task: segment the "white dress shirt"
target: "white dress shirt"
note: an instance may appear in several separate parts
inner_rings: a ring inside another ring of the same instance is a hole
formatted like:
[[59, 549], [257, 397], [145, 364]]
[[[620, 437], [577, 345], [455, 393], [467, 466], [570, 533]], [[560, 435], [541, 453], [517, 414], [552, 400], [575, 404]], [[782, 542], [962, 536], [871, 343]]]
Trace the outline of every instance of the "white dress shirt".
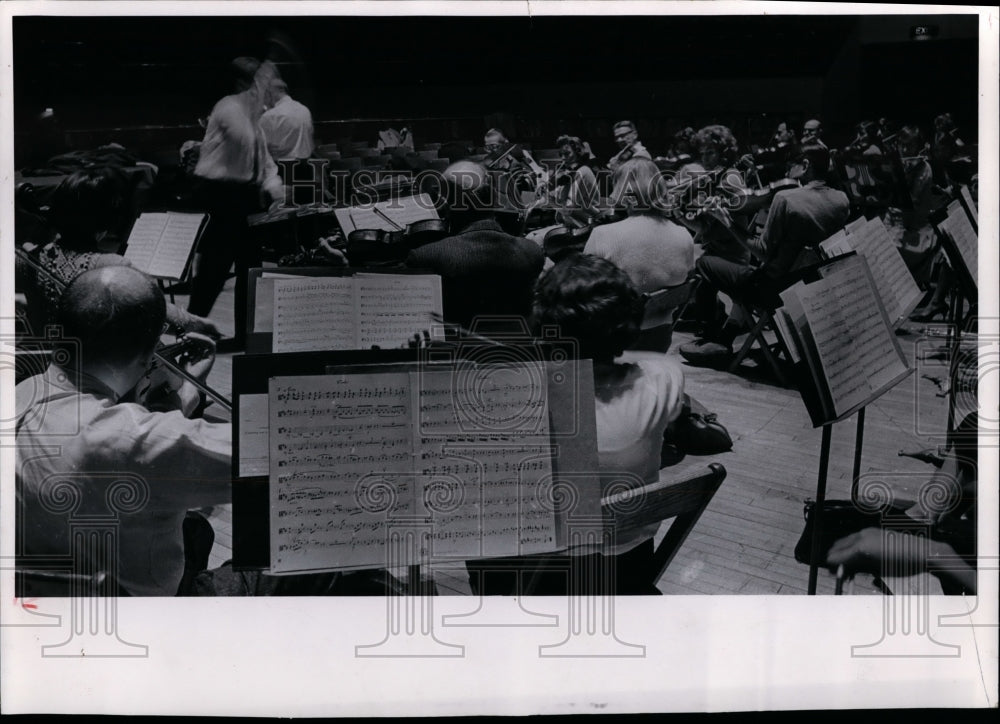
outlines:
[[[18, 534], [28, 556], [82, 555], [83, 551], [71, 549], [71, 524], [87, 514], [107, 515], [107, 489], [119, 479], [149, 496], [136, 512], [118, 513], [117, 530], [119, 561], [117, 578], [132, 596], [175, 596], [184, 568], [182, 524], [188, 509], [231, 502], [231, 425], [186, 418], [179, 412], [152, 412], [135, 403], [119, 403], [116, 393], [99, 380], [84, 373], [77, 382], [53, 364], [44, 372], [16, 385], [18, 419], [16, 483], [20, 514]], [[81, 495], [75, 513], [52, 503], [57, 497], [52, 485], [66, 479]], [[94, 570], [107, 564], [102, 560], [79, 561]]]
[[263, 114], [260, 121], [271, 157], [275, 160], [288, 159], [306, 159], [312, 155], [314, 148], [314, 135], [312, 117], [309, 108], [285, 95], [270, 109]]

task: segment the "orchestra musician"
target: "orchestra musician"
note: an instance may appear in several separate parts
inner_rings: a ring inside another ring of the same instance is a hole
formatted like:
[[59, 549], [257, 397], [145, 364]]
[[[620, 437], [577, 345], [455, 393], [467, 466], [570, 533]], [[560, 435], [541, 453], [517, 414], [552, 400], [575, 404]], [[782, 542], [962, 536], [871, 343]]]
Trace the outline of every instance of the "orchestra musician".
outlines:
[[[706, 195], [715, 195], [741, 191], [747, 188], [742, 175], [735, 167], [738, 148], [737, 140], [728, 127], [718, 125], [711, 125], [700, 129], [692, 139], [699, 153], [700, 163], [687, 165], [681, 171], [684, 176], [694, 176], [696, 184], [704, 182]], [[725, 226], [709, 215], [703, 215], [692, 221], [685, 222], [694, 233], [695, 257], [707, 256], [724, 260], [737, 265], [749, 264], [750, 253]], [[699, 324], [701, 335], [712, 335], [720, 321], [722, 312], [716, 291], [711, 285], [699, 284], [693, 302], [695, 318]], [[745, 228], [748, 223], [747, 215], [735, 210], [730, 213], [734, 223], [741, 225]]]
[[562, 224], [577, 227], [586, 226], [598, 212], [599, 193], [595, 175], [589, 164], [589, 160], [581, 138], [566, 135], [558, 137], [556, 142], [561, 159], [554, 172], [550, 182], [555, 189], [553, 200], [559, 208], [555, 219]]
[[811, 144], [820, 145], [826, 147], [826, 143], [822, 140], [823, 130], [821, 122], [817, 119], [810, 119], [805, 122], [803, 126], [800, 142], [801, 145], [807, 145]]
[[858, 124], [856, 128], [857, 134], [855, 138], [844, 150], [866, 156], [875, 156], [883, 154], [883, 150], [879, 140], [878, 133], [879, 127], [874, 121], [866, 120]]
[[429, 271], [441, 275], [443, 314], [446, 321], [469, 329], [479, 316], [527, 317], [530, 312], [533, 283], [543, 268], [544, 252], [536, 243], [505, 233], [495, 217], [496, 202], [490, 175], [482, 165], [469, 161], [457, 161], [441, 172], [447, 206], [442, 215], [449, 221], [451, 236], [410, 250], [406, 263], [408, 267]]
[[499, 195], [499, 205], [508, 208], [521, 208], [520, 192], [539, 192], [542, 169], [527, 150], [509, 140], [501, 130], [492, 127], [484, 137], [484, 150], [488, 153], [484, 163], [491, 173], [505, 177], [503, 181], [497, 180], [494, 186]]
[[312, 156], [315, 147], [312, 115], [307, 107], [289, 96], [287, 82], [276, 76], [271, 79], [268, 90], [268, 109], [261, 115], [260, 125], [265, 137], [268, 150], [274, 160], [299, 159], [306, 159]]
[[[669, 218], [664, 197], [666, 184], [656, 163], [643, 159], [634, 158], [617, 167], [612, 197], [616, 206], [626, 208], [628, 216], [623, 220], [594, 227], [585, 246], [583, 252], [607, 259], [626, 272], [638, 291], [643, 294], [650, 294], [684, 283], [694, 268], [694, 245], [690, 231]], [[646, 309], [643, 332], [638, 342], [643, 349], [655, 349], [665, 353], [669, 347], [672, 336], [674, 308]]]
[[[680, 416], [684, 397], [684, 376], [679, 364], [662, 353], [627, 351], [638, 336], [643, 313], [642, 297], [626, 273], [607, 260], [586, 254], [572, 254], [559, 261], [537, 281], [531, 321], [536, 334], [548, 326], [558, 327], [561, 337], [575, 340], [577, 357], [593, 360], [598, 463], [603, 488], [624, 476], [645, 483], [657, 481], [661, 464], [661, 451], [668, 425]], [[654, 523], [603, 543], [581, 545], [562, 554], [529, 555], [503, 559], [485, 559], [466, 562], [472, 591], [481, 595], [517, 595], [522, 592], [516, 577], [535, 572], [533, 595], [582, 595], [587, 594], [660, 595], [653, 582], [653, 540], [659, 525]], [[568, 590], [566, 570], [572, 566], [579, 590]]]
[[607, 166], [612, 172], [616, 170], [618, 166], [632, 158], [638, 158], [652, 160], [651, 155], [640, 141], [635, 125], [630, 120], [622, 120], [614, 123], [613, 130], [614, 138], [620, 150], [608, 160]]
[[[829, 150], [819, 145], [808, 145], [801, 148], [789, 170], [789, 176], [802, 182], [802, 187], [778, 192], [772, 201], [761, 237], [749, 243], [761, 265], [755, 266], [747, 261], [741, 262], [710, 255], [702, 256], [695, 265], [704, 280], [702, 286], [722, 291], [732, 298], [772, 308], [779, 304], [777, 294], [783, 287], [783, 278], [803, 262], [807, 248], [827, 238], [846, 224], [849, 217], [850, 205], [846, 194], [827, 185]], [[727, 362], [732, 353], [732, 344], [747, 321], [732, 313], [721, 327], [710, 327], [697, 341], [679, 347], [680, 354], [691, 364], [698, 366], [717, 366]]]
[[943, 113], [934, 118], [934, 135], [930, 150], [930, 160], [937, 185], [943, 189], [949, 189], [956, 183], [970, 183], [974, 165], [960, 136], [950, 113]]
[[643, 159], [633, 158], [618, 167], [614, 175], [614, 185], [611, 197], [616, 205], [626, 208], [628, 217], [620, 221], [596, 226], [587, 241], [584, 252], [607, 259], [626, 272], [640, 293], [649, 293], [684, 282], [694, 267], [694, 245], [690, 231], [667, 218], [664, 198], [665, 182], [654, 162]]
[[792, 131], [788, 129], [786, 122], [780, 122], [770, 141], [770, 145], [778, 147], [783, 147], [795, 142], [794, 135]]
[[923, 135], [917, 126], [907, 124], [897, 133], [897, 146], [903, 167], [907, 190], [911, 204], [909, 209], [892, 210], [890, 217], [899, 219], [901, 227], [899, 241], [899, 251], [919, 284], [926, 284], [929, 279], [929, 267], [937, 247], [935, 234], [929, 222], [929, 218], [934, 206], [933, 170], [924, 153], [925, 147]]
[[[128, 266], [110, 266], [83, 272], [68, 286], [60, 300], [58, 319], [66, 342], [57, 343], [52, 364], [42, 373], [19, 383], [16, 389], [18, 413], [16, 484], [25, 553], [32, 555], [64, 555], [71, 549], [69, 513], [55, 511], [47, 501], [45, 483], [57, 476], [69, 478], [84, 497], [82, 509], [103, 510], [107, 472], [136, 477], [149, 499], [139, 512], [121, 516], [118, 526], [119, 582], [130, 595], [176, 596], [185, 567], [182, 525], [188, 509], [231, 502], [231, 425], [185, 417], [197, 408], [187, 405], [171, 411], [153, 411], [139, 404], [121, 401], [147, 374], [167, 318], [164, 296], [152, 278]], [[204, 382], [214, 360], [214, 345], [208, 337], [190, 335], [191, 351], [183, 367], [193, 377]], [[183, 402], [199, 395], [189, 381], [168, 397]], [[107, 563], [102, 551], [94, 550], [84, 570], [101, 570]], [[44, 446], [58, 446], [59, 454], [39, 455]]]

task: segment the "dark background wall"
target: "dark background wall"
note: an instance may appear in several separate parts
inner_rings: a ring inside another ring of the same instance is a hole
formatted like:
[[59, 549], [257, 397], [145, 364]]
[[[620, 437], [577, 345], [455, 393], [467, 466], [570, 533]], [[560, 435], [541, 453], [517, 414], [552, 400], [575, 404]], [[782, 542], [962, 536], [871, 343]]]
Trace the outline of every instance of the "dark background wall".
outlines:
[[[977, 18], [973, 16], [828, 16], [736, 17], [409, 18], [195, 17], [90, 18], [20, 17], [14, 19], [15, 132], [22, 138], [34, 116], [45, 107], [55, 108], [65, 131], [81, 145], [117, 140], [128, 145], [170, 145], [201, 134], [196, 123], [230, 87], [228, 64], [236, 55], [273, 56], [296, 97], [311, 107], [323, 141], [355, 136], [367, 139], [386, 118], [414, 127], [419, 141], [459, 137], [479, 141], [490, 114], [503, 114], [509, 135], [540, 145], [551, 145], [556, 132], [569, 131], [588, 136], [598, 153], [610, 151], [610, 122], [625, 117], [638, 120], [643, 137], [655, 153], [678, 127], [719, 121], [731, 124], [740, 141], [766, 141], [780, 119], [798, 124], [814, 114], [823, 118], [833, 136], [845, 136], [860, 118], [885, 116], [928, 126], [936, 112], [951, 110], [967, 139], [975, 139], [978, 86]], [[921, 42], [910, 38], [913, 25], [937, 25], [937, 36]]]

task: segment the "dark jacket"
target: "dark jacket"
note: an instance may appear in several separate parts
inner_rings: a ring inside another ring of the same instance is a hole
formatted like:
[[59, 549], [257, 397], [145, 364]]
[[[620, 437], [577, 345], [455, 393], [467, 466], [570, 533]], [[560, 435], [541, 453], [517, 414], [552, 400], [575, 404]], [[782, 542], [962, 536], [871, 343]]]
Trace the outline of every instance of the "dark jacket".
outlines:
[[439, 274], [442, 278], [443, 313], [446, 321], [470, 328], [477, 315], [529, 316], [531, 308], [533, 285], [543, 268], [544, 253], [540, 246], [528, 240], [506, 234], [494, 219], [472, 222], [457, 234], [415, 249], [408, 256], [406, 266]]

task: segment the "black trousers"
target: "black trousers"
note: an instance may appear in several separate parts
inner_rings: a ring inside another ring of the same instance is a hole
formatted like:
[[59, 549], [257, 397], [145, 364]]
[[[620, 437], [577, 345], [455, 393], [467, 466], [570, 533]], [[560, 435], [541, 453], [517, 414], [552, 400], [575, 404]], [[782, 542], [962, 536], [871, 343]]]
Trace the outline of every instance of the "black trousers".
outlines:
[[705, 338], [714, 339], [718, 337], [726, 319], [718, 301], [717, 293], [721, 291], [732, 297], [740, 298], [745, 296], [750, 288], [754, 270], [747, 264], [712, 255], [704, 255], [696, 261], [696, 269], [703, 281], [697, 288], [695, 300], [698, 321], [702, 324], [702, 334]]
[[746, 320], [727, 319], [719, 313], [716, 303], [717, 292], [722, 291], [732, 299], [748, 304], [773, 309], [782, 304], [778, 292], [782, 287], [781, 280], [774, 280], [747, 264], [733, 261], [720, 257], [704, 255], [696, 263], [696, 269], [703, 279], [703, 283], [699, 286], [696, 301], [700, 312], [699, 319], [704, 323], [704, 336], [711, 339], [719, 337], [727, 320], [735, 327], [741, 326]]
[[252, 238], [246, 217], [261, 210], [259, 191], [256, 185], [240, 182], [220, 181], [199, 179], [194, 190], [195, 202], [211, 216], [198, 247], [201, 256], [192, 284], [188, 312], [206, 317], [211, 311], [228, 277], [230, 267], [235, 263], [237, 277], [236, 281], [234, 317], [236, 340], [244, 340], [246, 335], [247, 309], [247, 287], [248, 269], [261, 264], [260, 244]]
[[581, 595], [660, 595], [653, 582], [653, 542], [651, 538], [625, 553], [615, 556], [607, 556], [597, 553], [583, 556], [539, 555], [485, 559], [466, 562], [472, 593], [482, 595], [529, 595], [552, 596]]

